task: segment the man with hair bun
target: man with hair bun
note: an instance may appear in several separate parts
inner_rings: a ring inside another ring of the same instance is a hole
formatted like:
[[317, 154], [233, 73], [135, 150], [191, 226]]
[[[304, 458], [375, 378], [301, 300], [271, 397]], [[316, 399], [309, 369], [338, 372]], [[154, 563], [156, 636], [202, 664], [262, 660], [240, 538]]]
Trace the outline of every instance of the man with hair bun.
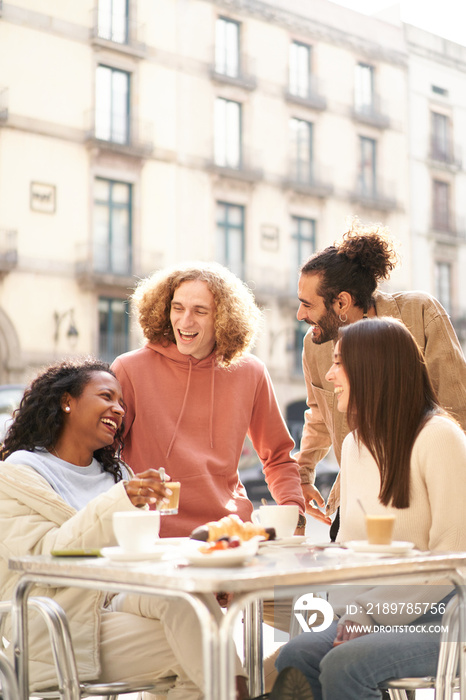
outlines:
[[[333, 385], [324, 378], [333, 362], [334, 345], [340, 327], [365, 318], [388, 316], [400, 319], [408, 327], [422, 351], [440, 404], [456, 418], [464, 430], [466, 429], [466, 362], [460, 345], [447, 313], [436, 299], [426, 293], [418, 291], [385, 293], [378, 289], [379, 282], [387, 279], [399, 260], [396, 250], [387, 228], [380, 226], [365, 226], [355, 218], [340, 240], [311, 256], [301, 268], [298, 287], [299, 307], [296, 318], [309, 324], [310, 328], [305, 337], [303, 351], [303, 369], [306, 383], [308, 408], [306, 412], [300, 451], [297, 455], [307, 512], [330, 525], [330, 516], [337, 511], [339, 503], [339, 478], [334, 485], [323, 513], [324, 500], [314, 485], [315, 467], [333, 445], [336, 460], [340, 463], [342, 442], [349, 431], [345, 413], [338, 412]], [[335, 538], [338, 527], [337, 517], [331, 529], [331, 538]], [[311, 505], [314, 500], [318, 507]]]
[[173, 480], [181, 482], [179, 513], [175, 516], [162, 518], [161, 536], [188, 536], [197, 526], [234, 514], [249, 522], [253, 508], [239, 477], [238, 466], [245, 438], [248, 434], [263, 464], [266, 481], [277, 504], [298, 505], [300, 513], [297, 534], [304, 534], [305, 507], [297, 464], [290, 454], [294, 444], [278, 407], [270, 377], [263, 363], [248, 352], [261, 325], [261, 313], [250, 290], [229, 270], [216, 263], [194, 263], [161, 270], [139, 284], [133, 296], [146, 342], [142, 348], [119, 356], [112, 367], [122, 387], [125, 405], [124, 458], [136, 472], [163, 467]]

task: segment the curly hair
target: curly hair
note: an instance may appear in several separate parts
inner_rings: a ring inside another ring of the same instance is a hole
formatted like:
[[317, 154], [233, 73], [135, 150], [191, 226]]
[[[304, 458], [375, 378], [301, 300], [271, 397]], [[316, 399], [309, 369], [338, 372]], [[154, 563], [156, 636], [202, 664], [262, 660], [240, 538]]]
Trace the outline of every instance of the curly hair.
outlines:
[[301, 274], [321, 273], [321, 279], [317, 293], [324, 299], [325, 306], [329, 309], [341, 291], [350, 293], [355, 304], [366, 313], [372, 304], [372, 298], [380, 280], [388, 279], [399, 260], [396, 244], [389, 233], [388, 228], [377, 225], [365, 226], [355, 217], [349, 228], [337, 242], [313, 255], [301, 267]]
[[[19, 406], [13, 414], [13, 422], [8, 430], [0, 450], [0, 458], [4, 459], [11, 453], [21, 449], [32, 452], [37, 447], [50, 448], [55, 444], [64, 426], [64, 415], [61, 405], [63, 394], [68, 393], [75, 398], [79, 397], [90, 380], [92, 372], [105, 372], [115, 376], [107, 363], [89, 357], [81, 360], [66, 360], [50, 366], [40, 373], [26, 389]], [[116, 434], [114, 443], [96, 450], [94, 456], [102, 466], [103, 471], [111, 473], [116, 483], [123, 478], [118, 456], [122, 446], [123, 423]]]
[[187, 263], [159, 271], [139, 283], [132, 296], [138, 312], [138, 318], [145, 337], [148, 341], [161, 343], [165, 345], [176, 341], [170, 320], [171, 303], [175, 290], [184, 282], [197, 280], [204, 281], [213, 295], [216, 307], [215, 322], [215, 352], [218, 363], [222, 366], [226, 367], [237, 362], [253, 345], [262, 322], [262, 314], [255, 301], [251, 290], [233, 273], [218, 263]]

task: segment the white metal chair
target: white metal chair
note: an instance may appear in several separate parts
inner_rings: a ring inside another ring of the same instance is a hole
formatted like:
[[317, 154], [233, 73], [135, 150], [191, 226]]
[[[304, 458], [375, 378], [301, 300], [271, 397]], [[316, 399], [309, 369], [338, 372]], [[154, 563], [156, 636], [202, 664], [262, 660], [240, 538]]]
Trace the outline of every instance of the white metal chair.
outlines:
[[19, 696], [19, 691], [14, 670], [4, 653], [0, 651], [0, 694], [3, 700], [17, 700]]
[[444, 700], [452, 700], [454, 691], [459, 691], [459, 679], [456, 674], [458, 665], [460, 644], [459, 635], [458, 600], [456, 595], [449, 602], [442, 618], [442, 625], [444, 629], [441, 636], [437, 673], [435, 677], [390, 679], [386, 681], [382, 686], [389, 691], [391, 700], [407, 700], [406, 690], [434, 689], [434, 697]]
[[[34, 697], [46, 700], [57, 698], [61, 700], [79, 700], [86, 697], [99, 696], [106, 696], [113, 700], [124, 694], [147, 692], [164, 695], [175, 685], [176, 680], [175, 676], [157, 679], [152, 682], [140, 681], [136, 680], [130, 683], [117, 682], [113, 683], [86, 682], [80, 683], [79, 679], [68, 621], [62, 608], [52, 599], [45, 597], [29, 597], [28, 602], [28, 607], [38, 612], [43, 618], [47, 626], [57, 678], [57, 687], [33, 692]], [[16, 687], [12, 690], [17, 694], [8, 696], [3, 693], [4, 700], [17, 700], [19, 696], [17, 677], [13, 671], [13, 677]], [[12, 604], [8, 601], [1, 601], [0, 606], [0, 616], [10, 612]], [[11, 666], [6, 658], [5, 659], [12, 670]]]

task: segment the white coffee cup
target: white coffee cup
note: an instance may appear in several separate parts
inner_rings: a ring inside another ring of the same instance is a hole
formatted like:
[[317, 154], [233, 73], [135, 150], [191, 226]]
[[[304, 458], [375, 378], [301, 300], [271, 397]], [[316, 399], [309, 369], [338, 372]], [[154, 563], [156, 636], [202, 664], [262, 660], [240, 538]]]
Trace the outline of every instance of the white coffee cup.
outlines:
[[257, 510], [253, 511], [252, 516], [253, 523], [259, 524], [266, 528], [274, 528], [276, 533], [276, 538], [285, 538], [293, 535], [297, 526], [299, 514], [299, 507], [296, 505], [263, 505]]
[[127, 511], [115, 512], [113, 515], [113, 528], [115, 536], [120, 547], [127, 552], [144, 552], [151, 548], [159, 537], [160, 521], [160, 511]]

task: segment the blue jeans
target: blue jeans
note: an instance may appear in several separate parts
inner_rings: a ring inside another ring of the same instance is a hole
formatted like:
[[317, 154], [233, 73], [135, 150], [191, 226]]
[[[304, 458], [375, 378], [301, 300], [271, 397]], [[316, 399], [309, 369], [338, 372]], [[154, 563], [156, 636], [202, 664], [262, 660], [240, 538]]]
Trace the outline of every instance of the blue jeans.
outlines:
[[[336, 620], [329, 628], [321, 632], [306, 632], [294, 638], [283, 647], [276, 662], [276, 666], [279, 671], [288, 666], [298, 667], [310, 682], [315, 700], [380, 700], [382, 693], [378, 686], [385, 680], [392, 678], [428, 676], [436, 676], [440, 637], [440, 632], [376, 632], [350, 640], [336, 647], [332, 647], [336, 634]], [[442, 620], [431, 618], [430, 622], [439, 625]], [[409, 624], [418, 624], [419, 620]]]

